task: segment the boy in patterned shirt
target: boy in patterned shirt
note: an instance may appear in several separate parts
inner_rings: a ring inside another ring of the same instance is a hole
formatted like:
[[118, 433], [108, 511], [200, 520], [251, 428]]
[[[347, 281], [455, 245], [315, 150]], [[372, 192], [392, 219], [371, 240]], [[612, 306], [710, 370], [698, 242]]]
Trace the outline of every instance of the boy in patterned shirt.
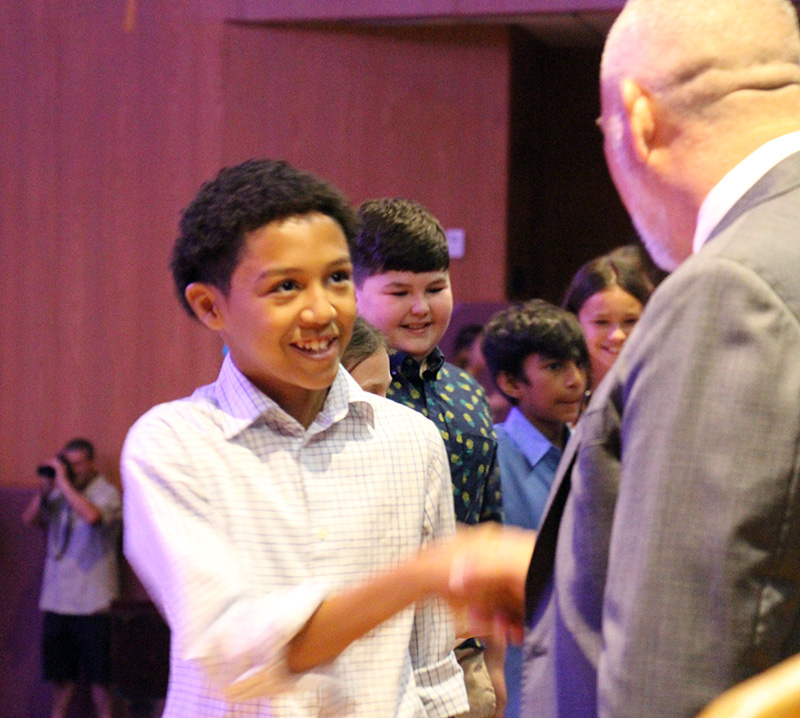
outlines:
[[[497, 443], [491, 414], [483, 389], [468, 373], [445, 361], [438, 344], [449, 324], [453, 303], [449, 274], [449, 253], [443, 229], [435, 217], [423, 206], [411, 200], [386, 198], [366, 201], [359, 209], [361, 228], [352, 249], [358, 313], [385, 334], [394, 353], [391, 358], [392, 381], [387, 392], [389, 398], [417, 410], [436, 424], [445, 443], [450, 463], [456, 520], [467, 525], [490, 521], [503, 522], [498, 463], [496, 459]], [[478, 674], [488, 679], [483, 663], [483, 645], [471, 639], [457, 649], [468, 680], [472, 716], [502, 715], [504, 690], [501, 649], [493, 648], [485, 653], [493, 685], [471, 689], [468, 677], [476, 672], [473, 663], [479, 663]]]

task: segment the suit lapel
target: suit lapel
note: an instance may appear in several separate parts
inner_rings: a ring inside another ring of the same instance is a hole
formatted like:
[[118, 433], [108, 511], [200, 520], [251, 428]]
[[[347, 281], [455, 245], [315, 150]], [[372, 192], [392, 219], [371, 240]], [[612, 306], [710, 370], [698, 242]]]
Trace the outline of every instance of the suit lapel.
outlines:
[[533, 616], [533, 611], [539, 602], [542, 593], [553, 573], [557, 538], [562, 516], [571, 485], [571, 475], [580, 442], [580, 422], [564, 451], [554, 483], [551, 489], [540, 526], [526, 580], [525, 601], [526, 624], [529, 624]]

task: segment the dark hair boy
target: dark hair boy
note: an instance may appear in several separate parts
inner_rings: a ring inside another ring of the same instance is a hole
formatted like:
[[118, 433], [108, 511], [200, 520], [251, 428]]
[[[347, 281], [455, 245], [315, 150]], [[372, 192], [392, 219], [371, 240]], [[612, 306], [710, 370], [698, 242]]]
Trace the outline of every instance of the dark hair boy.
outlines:
[[[498, 458], [507, 524], [536, 530], [569, 433], [569, 424], [577, 421], [587, 386], [588, 353], [581, 328], [573, 314], [542, 300], [535, 299], [525, 303], [512, 306], [496, 314], [485, 326], [482, 348], [489, 369], [499, 389], [514, 405], [505, 422], [495, 426], [498, 439]], [[522, 664], [521, 650], [516, 646], [509, 646], [506, 651], [505, 674], [508, 697], [506, 717], [519, 717]]]

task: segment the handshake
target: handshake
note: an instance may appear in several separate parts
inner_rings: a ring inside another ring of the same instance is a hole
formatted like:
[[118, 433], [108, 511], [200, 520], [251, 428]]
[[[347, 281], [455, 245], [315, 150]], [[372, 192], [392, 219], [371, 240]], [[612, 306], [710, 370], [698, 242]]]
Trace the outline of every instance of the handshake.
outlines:
[[419, 557], [424, 561], [431, 561], [431, 575], [435, 577], [435, 593], [445, 600], [463, 617], [468, 625], [465, 635], [484, 636], [507, 639], [516, 643], [522, 643], [525, 615], [525, 585], [536, 536], [535, 532], [511, 526], [503, 526], [493, 523], [486, 523], [473, 527], [459, 527], [454, 539], [435, 543]]

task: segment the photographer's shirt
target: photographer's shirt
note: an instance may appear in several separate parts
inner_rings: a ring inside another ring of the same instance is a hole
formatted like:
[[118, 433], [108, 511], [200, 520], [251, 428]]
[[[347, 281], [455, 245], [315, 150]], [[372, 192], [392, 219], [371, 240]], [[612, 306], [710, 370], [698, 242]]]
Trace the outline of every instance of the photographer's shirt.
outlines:
[[122, 510], [120, 492], [102, 476], [98, 475], [83, 489], [82, 494], [100, 510], [101, 520], [92, 526], [72, 510], [62, 493], [57, 488], [52, 490], [43, 502], [43, 509], [48, 525], [47, 550], [39, 606], [41, 610], [68, 615], [87, 615], [107, 610], [119, 594], [118, 567], [118, 553]]

